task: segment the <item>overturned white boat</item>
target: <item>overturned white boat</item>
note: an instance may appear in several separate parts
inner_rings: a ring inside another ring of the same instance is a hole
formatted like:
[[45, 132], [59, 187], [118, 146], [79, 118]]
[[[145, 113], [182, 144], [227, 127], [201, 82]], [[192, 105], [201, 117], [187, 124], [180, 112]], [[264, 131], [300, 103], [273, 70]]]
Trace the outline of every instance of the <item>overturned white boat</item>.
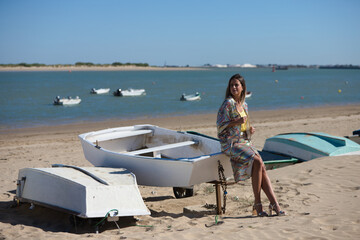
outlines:
[[57, 96], [54, 101], [54, 105], [75, 105], [80, 103], [81, 101], [81, 100], [77, 95], [76, 98], [69, 97], [65, 98], [61, 98], [60, 96]]
[[16, 199], [22, 202], [29, 202], [69, 213], [82, 218], [98, 218], [107, 216], [110, 210], [115, 210], [107, 217], [114, 217], [144, 215], [151, 214], [145, 205], [139, 192], [134, 174], [123, 168], [105, 168], [85, 167], [81, 168], [73, 166], [61, 165], [55, 165], [58, 167], [48, 168], [28, 168], [20, 169], [17, 182]]
[[232, 168], [228, 157], [221, 152], [220, 144], [218, 140], [207, 136], [185, 132], [180, 132], [159, 127], [152, 125], [136, 125], [134, 126], [115, 128], [86, 133], [79, 135], [86, 159], [95, 166], [100, 167], [125, 168], [134, 173], [140, 185], [171, 187], [188, 187], [193, 185], [216, 180], [219, 180], [218, 165], [218, 160], [222, 164], [226, 178], [232, 176]]
[[116, 96], [139, 96], [144, 95], [146, 94], [145, 89], [134, 89], [130, 88], [127, 90], [123, 90], [119, 88], [115, 91], [114, 91], [113, 95]]
[[110, 90], [110, 88], [102, 88], [98, 89], [92, 88], [90, 92], [90, 93], [95, 94], [105, 94], [109, 92]]
[[200, 93], [197, 92], [194, 94], [187, 95], [183, 93], [180, 99], [182, 101], [192, 101], [201, 100], [201, 98]]

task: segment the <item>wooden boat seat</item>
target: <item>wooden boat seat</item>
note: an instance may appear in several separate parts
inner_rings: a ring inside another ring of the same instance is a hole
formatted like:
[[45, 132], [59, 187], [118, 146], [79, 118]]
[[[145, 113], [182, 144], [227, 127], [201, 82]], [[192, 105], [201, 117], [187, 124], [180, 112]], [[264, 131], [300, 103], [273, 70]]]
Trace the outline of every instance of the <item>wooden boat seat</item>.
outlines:
[[169, 149], [187, 146], [195, 144], [199, 144], [198, 143], [197, 141], [183, 141], [185, 142], [180, 142], [171, 144], [163, 145], [149, 148], [126, 152], [126, 154], [133, 155], [138, 155], [153, 152], [153, 156], [159, 158], [161, 157], [160, 152], [160, 151]]
[[97, 142], [112, 140], [122, 138], [130, 137], [135, 136], [148, 134], [152, 134], [153, 132], [153, 130], [145, 129], [143, 130], [128, 131], [124, 131], [116, 132], [116, 131], [104, 134], [102, 134], [98, 136], [92, 136], [87, 139], [94, 142], [97, 141], [99, 141]]

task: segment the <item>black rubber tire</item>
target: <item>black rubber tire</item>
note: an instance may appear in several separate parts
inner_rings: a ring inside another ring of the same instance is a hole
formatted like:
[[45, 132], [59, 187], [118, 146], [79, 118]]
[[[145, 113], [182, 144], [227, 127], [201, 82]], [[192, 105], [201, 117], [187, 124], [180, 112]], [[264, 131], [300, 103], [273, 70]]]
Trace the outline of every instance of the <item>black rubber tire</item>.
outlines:
[[183, 198], [192, 197], [194, 195], [193, 188], [187, 188], [177, 187], [173, 187], [173, 191], [176, 198]]

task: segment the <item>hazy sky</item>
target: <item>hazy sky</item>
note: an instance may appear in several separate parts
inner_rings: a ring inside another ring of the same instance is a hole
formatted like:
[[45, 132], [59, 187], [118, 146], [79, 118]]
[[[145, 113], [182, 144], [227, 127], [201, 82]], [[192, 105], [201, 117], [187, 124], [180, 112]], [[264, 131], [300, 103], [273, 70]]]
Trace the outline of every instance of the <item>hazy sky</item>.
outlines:
[[360, 0], [264, 0], [260, 1], [222, 0], [160, 0], [85, 0], [0, 0], [0, 63], [18, 63], [73, 64], [78, 61], [98, 63], [129, 62], [141, 62], [153, 65], [185, 65], [198, 66], [206, 64], [307, 64], [353, 64], [360, 65]]

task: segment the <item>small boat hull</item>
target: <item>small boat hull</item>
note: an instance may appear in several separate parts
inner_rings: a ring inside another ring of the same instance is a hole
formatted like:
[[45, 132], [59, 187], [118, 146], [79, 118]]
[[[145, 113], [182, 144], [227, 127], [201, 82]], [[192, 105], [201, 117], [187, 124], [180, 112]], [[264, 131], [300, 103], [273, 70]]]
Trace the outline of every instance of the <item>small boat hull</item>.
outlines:
[[195, 94], [188, 95], [182, 94], [182, 95], [180, 99], [182, 101], [194, 101], [201, 100], [201, 97], [199, 93], [195, 93]]
[[21, 202], [28, 202], [41, 205], [63, 211], [84, 218], [96, 218], [105, 217], [110, 210], [117, 209], [116, 216], [126, 216], [147, 215], [151, 214], [145, 205], [139, 192], [134, 174], [125, 169], [100, 168], [88, 167], [81, 168], [70, 166], [65, 167], [43, 168], [25, 168], [19, 170], [16, 197]]
[[110, 89], [111, 88], [103, 88], [97, 89], [93, 88], [91, 91], [92, 94], [104, 94], [109, 93]]
[[79, 97], [74, 98], [68, 97], [69, 98], [64, 98], [56, 97], [54, 101], [54, 105], [75, 105], [80, 104], [81, 100]]
[[168, 187], [187, 187], [205, 182], [215, 181], [219, 179], [218, 168], [218, 161], [224, 168], [226, 177], [232, 177], [233, 173], [229, 159], [226, 155], [222, 153], [219, 141], [215, 139], [185, 132], [179, 132], [151, 125], [136, 125], [136, 126], [116, 128], [87, 133], [79, 135], [84, 152], [85, 158], [95, 166], [101, 167], [126, 168], [135, 174], [138, 182], [141, 185]]
[[333, 136], [323, 133], [312, 133], [296, 133], [280, 134], [273, 137], [267, 139], [264, 146], [263, 150], [270, 152], [284, 155], [293, 157], [303, 161], [306, 161], [321, 157], [328, 156], [335, 156], [347, 154], [356, 154], [360, 149], [360, 145], [346, 138]]
[[245, 98], [250, 98], [252, 96], [252, 92], [248, 92], [250, 91], [246, 92]]
[[114, 97], [115, 96], [124, 96], [122, 97], [131, 96], [137, 96], [146, 95], [145, 89], [133, 89], [123, 90], [119, 89], [113, 92]]

